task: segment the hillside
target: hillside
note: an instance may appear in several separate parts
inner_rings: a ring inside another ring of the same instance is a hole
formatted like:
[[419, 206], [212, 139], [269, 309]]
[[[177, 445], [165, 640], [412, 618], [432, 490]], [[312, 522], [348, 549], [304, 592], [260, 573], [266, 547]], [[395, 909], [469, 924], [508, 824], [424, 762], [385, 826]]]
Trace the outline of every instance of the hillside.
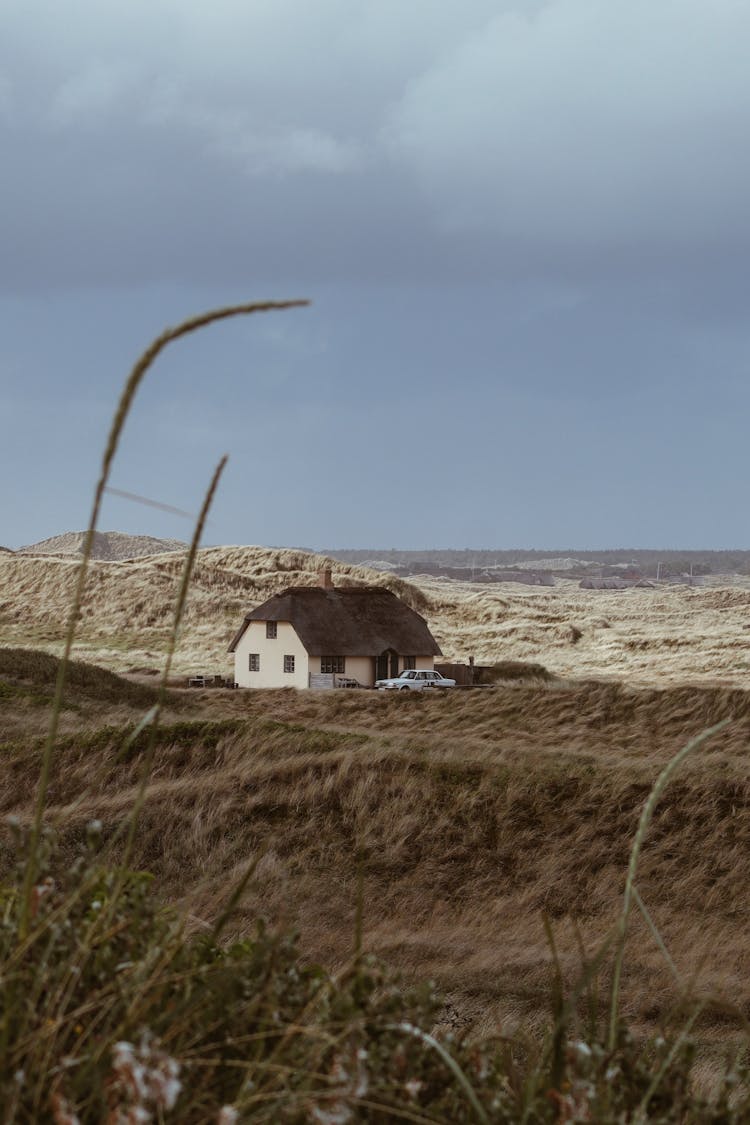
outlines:
[[[715, 689], [634, 690], [619, 685], [526, 683], [452, 697], [396, 696], [375, 693], [215, 692], [176, 693], [165, 716], [132, 863], [155, 873], [160, 894], [184, 907], [198, 930], [215, 921], [250, 855], [263, 855], [232, 929], [236, 937], [253, 933], [257, 919], [300, 929], [306, 954], [334, 967], [346, 961], [353, 945], [358, 851], [363, 857], [365, 943], [415, 980], [433, 977], [450, 998], [452, 1019], [485, 1027], [539, 1026], [549, 1015], [550, 963], [542, 915], [552, 918], [563, 971], [573, 981], [581, 967], [577, 925], [589, 953], [603, 939], [617, 914], [629, 849], [645, 795], [665, 761], [697, 730], [731, 714], [736, 721], [684, 765], [661, 801], [643, 853], [638, 886], [683, 978], [710, 999], [699, 1029], [704, 1042], [726, 1042], [732, 1005], [750, 1005], [747, 963], [750, 797], [746, 766], [750, 693]], [[133, 696], [133, 685], [79, 665], [74, 671], [52, 780], [50, 818], [72, 851], [92, 817], [101, 820], [106, 841], [132, 808], [146, 736], [117, 761], [128, 727], [140, 717], [151, 696]], [[0, 666], [0, 735], [6, 767], [0, 791], [0, 812], [26, 819], [31, 809], [39, 762], [28, 746], [35, 715], [37, 746], [54, 668], [30, 654], [9, 654]], [[634, 917], [625, 978], [625, 1009], [635, 1028], [661, 1026], [677, 993], [660, 952], [641, 919]]]
[[[130, 535], [118, 532], [97, 532], [94, 537], [92, 557], [99, 560], [122, 560], [174, 551], [186, 550], [186, 544], [178, 540], [157, 538], [143, 535]], [[77, 556], [82, 555], [86, 531], [64, 533], [21, 548], [18, 554], [44, 555]]]
[[[286, 586], [316, 584], [320, 568], [331, 561], [304, 552], [250, 547], [205, 548], [199, 552], [185, 616], [176, 670], [187, 672], [204, 669], [230, 672], [231, 664], [226, 649], [246, 611]], [[171, 628], [174, 602], [185, 560], [175, 552], [116, 562], [93, 560], [78, 633], [78, 654], [120, 672], [134, 666], [159, 666]], [[56, 654], [60, 649], [77, 574], [77, 560], [71, 557], [31, 556], [18, 553], [0, 556], [0, 644], [32, 645]], [[393, 590], [421, 612], [428, 603], [422, 592], [398, 579], [344, 564], [332, 564], [336, 580], [357, 584], [379, 583]]]
[[[746, 580], [697, 588], [664, 586], [618, 591], [580, 589], [577, 582], [560, 580], [552, 588], [505, 583], [481, 586], [416, 575], [408, 580], [354, 565], [332, 562], [335, 582], [383, 584], [404, 598], [426, 618], [447, 659], [466, 660], [471, 654], [479, 664], [508, 659], [539, 662], [561, 676], [615, 678], [641, 684], [718, 683], [746, 687], [750, 676], [750, 583]], [[179, 674], [205, 671], [229, 674], [232, 667], [226, 648], [246, 612], [287, 585], [314, 584], [325, 557], [299, 551], [237, 546], [206, 548], [199, 552], [175, 666]], [[171, 624], [173, 604], [183, 560], [176, 552], [121, 561], [94, 561], [79, 629], [77, 654], [117, 671], [160, 666]], [[59, 653], [76, 573], [76, 558], [2, 553], [0, 557], [0, 644], [32, 646]]]

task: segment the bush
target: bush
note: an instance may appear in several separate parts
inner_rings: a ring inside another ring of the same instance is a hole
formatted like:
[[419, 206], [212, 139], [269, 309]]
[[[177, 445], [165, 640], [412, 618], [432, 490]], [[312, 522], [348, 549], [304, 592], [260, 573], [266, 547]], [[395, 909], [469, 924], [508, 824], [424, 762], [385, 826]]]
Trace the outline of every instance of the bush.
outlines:
[[503, 680], [514, 680], [533, 679], [549, 681], [554, 678], [547, 668], [538, 663], [507, 660], [496, 663], [486, 669], [482, 669], [482, 679], [492, 683]]

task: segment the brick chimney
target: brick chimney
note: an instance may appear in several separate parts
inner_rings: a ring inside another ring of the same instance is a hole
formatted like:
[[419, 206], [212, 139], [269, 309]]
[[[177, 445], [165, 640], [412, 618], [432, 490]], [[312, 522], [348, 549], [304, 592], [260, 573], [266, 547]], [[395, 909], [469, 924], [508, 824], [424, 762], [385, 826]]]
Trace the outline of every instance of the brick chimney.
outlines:
[[333, 589], [332, 572], [330, 568], [326, 568], [319, 571], [318, 577], [320, 586], [325, 589]]

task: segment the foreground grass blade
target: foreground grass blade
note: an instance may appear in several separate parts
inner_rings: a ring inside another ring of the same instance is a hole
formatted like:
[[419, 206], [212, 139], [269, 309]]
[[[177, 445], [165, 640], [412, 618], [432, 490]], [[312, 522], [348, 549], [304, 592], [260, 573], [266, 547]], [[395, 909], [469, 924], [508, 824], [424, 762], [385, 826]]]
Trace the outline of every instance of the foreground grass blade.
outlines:
[[461, 1068], [453, 1057], [439, 1041], [419, 1028], [406, 1022], [395, 1025], [389, 1025], [389, 1030], [400, 1031], [415, 1038], [436, 1052], [451, 1072], [463, 1090], [474, 1111], [477, 1118], [484, 1125], [489, 1125], [490, 1120], [475, 1091]]
[[644, 806], [631, 851], [621, 913], [618, 926], [618, 936], [613, 974], [609, 1026], [608, 1045], [610, 1050], [614, 1049], [617, 1039], [617, 1025], [619, 1010], [619, 995], [628, 920], [634, 898], [633, 894], [641, 849], [656, 806], [674, 773], [688, 756], [707, 741], [730, 724], [732, 718], [727, 718], [704, 731], [686, 744], [665, 766], [653, 786]]
[[656, 1092], [662, 1080], [677, 1057], [681, 1048], [688, 1039], [694, 1025], [705, 1008], [705, 1002], [697, 1005], [678, 1037], [673, 1043], [660, 1068], [655, 1074], [640, 1103], [636, 1110], [633, 1120], [638, 1125], [647, 1125], [648, 1119], [648, 1104]]
[[39, 841], [54, 747], [56, 740], [68, 666], [82, 603], [88, 569], [103, 496], [124, 425], [138, 389], [145, 375], [159, 354], [171, 343], [215, 322], [241, 315], [305, 306], [310, 303], [306, 300], [254, 302], [220, 308], [191, 318], [172, 328], [168, 328], [150, 344], [137, 361], [126, 381], [113, 418], [96, 487], [67, 627], [63, 653], [58, 670], [48, 732], [44, 747], [29, 845], [29, 854], [24, 885], [20, 936], [24, 936], [28, 927], [32, 892], [37, 869]]
[[154, 716], [149, 729], [149, 740], [143, 764], [138, 792], [130, 820], [124, 858], [122, 864], [123, 869], [128, 867], [134, 843], [137, 825], [144, 802], [154, 754], [159, 720], [166, 696], [168, 681], [195, 562], [195, 558], [208, 514], [227, 460], [226, 454], [218, 464], [204, 499], [194, 531], [182, 574], [162, 677]]
[[678, 971], [672, 958], [669, 953], [658, 929], [635, 886], [633, 886], [632, 891], [634, 902], [641, 913], [670, 971], [679, 987], [682, 988], [682, 981]]

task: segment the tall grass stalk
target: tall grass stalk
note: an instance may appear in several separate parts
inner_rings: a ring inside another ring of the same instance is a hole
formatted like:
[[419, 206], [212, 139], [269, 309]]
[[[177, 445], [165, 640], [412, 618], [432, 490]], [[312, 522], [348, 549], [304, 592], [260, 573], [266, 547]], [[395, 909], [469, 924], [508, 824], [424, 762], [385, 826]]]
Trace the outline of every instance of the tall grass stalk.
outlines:
[[158, 700], [150, 727], [148, 743], [142, 766], [140, 783], [135, 802], [129, 821], [128, 834], [122, 866], [125, 870], [129, 865], [140, 815], [144, 802], [152, 765], [156, 741], [156, 734], [160, 716], [165, 700], [167, 687], [195, 562], [195, 558], [208, 514], [227, 460], [224, 454], [215, 470], [201, 507], [182, 572], [161, 680]]
[[732, 718], [727, 718], [704, 731], [690, 741], [667, 763], [654, 784], [644, 805], [631, 851], [618, 927], [611, 995], [608, 1041], [609, 1049], [614, 1049], [617, 1039], [617, 1028], [619, 1013], [619, 996], [628, 922], [633, 902], [637, 871], [641, 850], [657, 804], [673, 775], [689, 755], [730, 724]]
[[654, 1094], [670, 1068], [678, 1057], [682, 1049], [687, 1044], [691, 1030], [704, 1009], [706, 1003], [699, 1003], [695, 1007], [678, 1036], [667, 1053], [661, 1065], [656, 1071], [637, 1108], [634, 1117], [635, 1125], [645, 1125], [647, 1118], [648, 1106]]
[[39, 841], [53, 755], [65, 687], [68, 662], [71, 654], [84, 594], [86, 579], [103, 497], [124, 425], [141, 382], [160, 353], [171, 343], [215, 322], [237, 316], [309, 305], [307, 300], [296, 299], [287, 301], [254, 302], [220, 308], [189, 318], [175, 327], [165, 329], [140, 356], [128, 376], [116, 408], [104, 452], [100, 474], [96, 486], [65, 637], [63, 653], [58, 669], [48, 731], [44, 747], [29, 847], [29, 857], [25, 877], [20, 935], [25, 935], [29, 921], [32, 890], [37, 871]]
[[464, 1093], [474, 1112], [478, 1121], [485, 1125], [490, 1125], [490, 1118], [481, 1103], [472, 1085], [455, 1059], [438, 1040], [418, 1027], [406, 1022], [391, 1026], [387, 1029], [400, 1032], [413, 1037], [437, 1053], [437, 1054], [456, 1080]]
[[679, 988], [683, 987], [682, 979], [659, 931], [635, 885], [632, 889], [633, 900], [645, 921], [663, 958]]

